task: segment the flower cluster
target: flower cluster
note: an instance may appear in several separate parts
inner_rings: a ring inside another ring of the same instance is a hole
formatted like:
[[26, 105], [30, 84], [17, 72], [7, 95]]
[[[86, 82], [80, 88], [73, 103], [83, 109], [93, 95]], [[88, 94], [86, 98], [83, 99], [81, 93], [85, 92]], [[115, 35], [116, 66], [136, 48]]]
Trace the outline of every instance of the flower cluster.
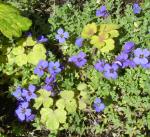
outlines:
[[119, 76], [118, 75], [117, 73], [119, 66], [118, 65], [114, 63], [112, 64], [106, 63], [103, 61], [99, 60], [95, 65], [95, 69], [99, 71], [99, 72], [103, 72], [105, 77], [108, 79], [112, 79], [110, 78], [115, 79]]
[[34, 93], [36, 88], [35, 86], [30, 84], [28, 88], [29, 89], [24, 89], [23, 87], [23, 89], [20, 87], [17, 88], [15, 92], [12, 93], [13, 96], [18, 100], [19, 104], [15, 112], [16, 112], [16, 114], [20, 121], [25, 121], [30, 122], [28, 121], [33, 121], [35, 117], [35, 115], [31, 113], [31, 109], [29, 108], [29, 104], [31, 100], [31, 99], [35, 99], [37, 97], [35, 93]]
[[[31, 109], [29, 108], [29, 104], [32, 99], [36, 99], [37, 97], [38, 96], [34, 93], [36, 89], [36, 87], [34, 85], [30, 84], [28, 88], [28, 89], [23, 88], [19, 87], [17, 88], [15, 92], [12, 93], [13, 96], [18, 100], [19, 104], [15, 112], [20, 121], [26, 121], [28, 122], [34, 120], [35, 116], [35, 115], [31, 113]], [[38, 62], [38, 64], [34, 70], [34, 74], [36, 74], [40, 77], [44, 75], [45, 72], [49, 72], [49, 73], [45, 80], [45, 85], [44, 85], [41, 87], [47, 90], [52, 92], [54, 84], [55, 84], [56, 76], [61, 70], [59, 62], [49, 62], [42, 60]]]
[[133, 60], [132, 56], [133, 56], [132, 52], [135, 46], [136, 45], [132, 42], [130, 41], [125, 43], [121, 52], [116, 58], [115, 60], [115, 64], [116, 62], [120, 67], [125, 68], [129, 67], [132, 68], [136, 67], [136, 65]]
[[150, 51], [149, 51], [146, 49], [140, 49], [142, 48], [133, 49], [135, 48], [135, 44], [132, 42], [130, 41], [125, 43], [120, 54], [116, 57], [114, 62], [111, 64], [106, 63], [105, 61], [99, 60], [94, 66], [97, 71], [102, 72], [104, 73], [104, 77], [106, 77], [108, 79], [116, 79], [118, 76], [117, 72], [119, 68], [123, 69], [128, 67], [130, 68], [134, 68], [138, 65], [139, 65], [144, 68], [150, 68]]
[[44, 75], [44, 72], [49, 72], [52, 76], [54, 73], [54, 75], [60, 72], [61, 72], [60, 63], [58, 62], [48, 62], [44, 60], [43, 60], [39, 61], [39, 62], [35, 69], [34, 70], [34, 74], [36, 74], [40, 77]]
[[86, 55], [85, 53], [81, 51], [80, 53], [69, 58], [69, 62], [73, 62], [76, 66], [80, 68], [84, 66], [86, 64], [87, 60], [85, 59]]
[[93, 106], [96, 112], [100, 112], [104, 110], [105, 109], [105, 105], [104, 104], [100, 98], [96, 98], [94, 102]]
[[45, 85], [42, 87], [48, 91], [52, 91], [53, 89], [54, 84], [55, 86], [56, 75], [61, 72], [61, 67], [59, 62], [51, 62], [53, 61], [49, 62], [44, 60], [41, 60], [38, 64], [34, 70], [34, 74], [36, 74], [40, 77], [44, 75], [45, 72], [48, 72], [49, 73], [45, 80]]

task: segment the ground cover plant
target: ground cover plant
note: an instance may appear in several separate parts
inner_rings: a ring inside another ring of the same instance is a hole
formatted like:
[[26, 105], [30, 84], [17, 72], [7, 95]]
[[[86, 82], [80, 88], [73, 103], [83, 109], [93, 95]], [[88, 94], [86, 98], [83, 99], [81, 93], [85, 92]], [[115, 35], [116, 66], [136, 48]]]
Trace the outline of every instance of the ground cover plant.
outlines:
[[[17, 1], [9, 0], [5, 2], [0, 2], [0, 97], [0, 104], [1, 108], [0, 115], [0, 137], [95, 137], [150, 137], [150, 15], [150, 0], [129, 2], [120, 0], [109, 0], [105, 1], [99, 0], [71, 1], [65, 1], [58, 5], [58, 1], [41, 1], [37, 0], [29, 1]], [[38, 9], [39, 5], [43, 5], [44, 9]]]

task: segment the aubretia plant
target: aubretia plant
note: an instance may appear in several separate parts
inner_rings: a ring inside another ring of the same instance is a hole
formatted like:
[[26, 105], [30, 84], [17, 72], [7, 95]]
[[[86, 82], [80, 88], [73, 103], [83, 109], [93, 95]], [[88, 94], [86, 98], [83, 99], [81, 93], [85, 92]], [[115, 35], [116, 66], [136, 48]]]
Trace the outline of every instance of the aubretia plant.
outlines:
[[22, 101], [23, 101], [22, 92], [22, 90], [20, 86], [18, 86], [15, 92], [12, 93], [12, 94], [17, 100]]
[[[145, 0], [145, 2], [137, 4], [131, 3], [128, 4], [120, 0], [110, 0], [106, 1], [94, 0], [89, 0], [79, 7], [79, 5], [71, 5], [75, 1], [70, 1], [60, 7], [56, 5], [54, 14], [51, 14], [49, 20], [50, 25], [49, 32], [41, 32], [41, 34], [48, 34], [48, 36], [41, 36], [35, 40], [33, 35], [29, 35], [24, 39], [15, 39], [12, 44], [6, 45], [4, 50], [0, 47], [0, 64], [0, 78], [5, 80], [0, 83], [0, 88], [3, 83], [9, 86], [2, 89], [2, 91], [6, 89], [12, 93], [14, 103], [16, 103], [16, 110], [14, 110], [14, 115], [17, 116], [18, 120], [24, 122], [19, 125], [25, 125], [29, 122], [27, 125], [32, 125], [34, 129], [33, 134], [38, 131], [44, 133], [44, 137], [51, 136], [94, 136], [114, 136], [147, 137], [150, 129], [149, 94], [150, 72], [149, 74], [150, 63], [149, 24], [150, 16], [149, 1]], [[2, 41], [4, 45], [8, 42], [4, 39]], [[49, 41], [45, 46], [42, 43]], [[17, 136], [23, 136], [27, 134], [20, 134]], [[18, 123], [15, 119], [13, 122]], [[6, 60], [1, 61], [2, 58]], [[5, 95], [0, 95], [0, 97]]]
[[43, 36], [39, 36], [37, 40], [38, 44], [39, 43], [47, 42], [49, 40], [46, 38], [42, 35]]
[[100, 9], [97, 9], [96, 12], [96, 16], [99, 17], [107, 17], [108, 16], [108, 12], [106, 8], [107, 7], [103, 5], [102, 7], [101, 5]]
[[17, 117], [18, 115], [19, 120], [23, 121], [26, 120], [30, 115], [31, 117], [31, 109], [27, 107], [29, 106], [28, 102], [24, 102], [20, 104], [16, 110], [16, 112], [15, 110]]
[[41, 60], [38, 64], [34, 70], [34, 74], [37, 74], [39, 76], [43, 76], [44, 75], [44, 71], [48, 68], [48, 62], [43, 60]]
[[104, 110], [105, 108], [104, 102], [103, 104], [100, 98], [96, 98], [94, 102], [94, 105], [93, 106], [96, 112], [100, 112]]
[[83, 46], [83, 41], [84, 39], [79, 37], [79, 38], [76, 39], [75, 44], [76, 46], [81, 47]]
[[84, 66], [85, 65], [87, 61], [85, 57], [86, 57], [86, 54], [85, 53], [81, 51], [78, 55], [75, 55], [69, 58], [69, 62], [73, 62], [76, 66], [80, 68]]
[[118, 69], [118, 65], [116, 64], [109, 65], [111, 64], [105, 64], [104, 69], [104, 76], [109, 79], [112, 79], [110, 78], [115, 79], [118, 77], [117, 71]]
[[139, 65], [143, 65], [148, 64], [149, 60], [148, 62], [148, 58], [150, 55], [150, 51], [146, 50], [148, 49], [143, 49], [143, 50], [139, 48], [138, 47], [135, 51], [134, 49], [134, 54], [135, 58], [132, 60], [136, 63], [135, 64]]
[[28, 103], [31, 99], [35, 99], [37, 97], [35, 93], [34, 92], [36, 87], [35, 86], [30, 84], [28, 88], [28, 90], [24, 89], [22, 91], [22, 96], [26, 98], [26, 101], [28, 101]]
[[133, 6], [133, 10], [134, 14], [139, 14], [141, 12], [141, 8], [138, 3], [134, 3]]
[[104, 71], [104, 67], [105, 63], [104, 61], [99, 60], [94, 66], [96, 70], [100, 71], [98, 72], [103, 72]]
[[55, 75], [61, 72], [60, 63], [58, 62], [49, 62], [49, 65], [48, 70], [51, 75]]
[[69, 33], [64, 31], [62, 28], [61, 28], [57, 30], [57, 35], [56, 33], [55, 37], [59, 42], [60, 43], [64, 43], [66, 40], [67, 39], [69, 38]]

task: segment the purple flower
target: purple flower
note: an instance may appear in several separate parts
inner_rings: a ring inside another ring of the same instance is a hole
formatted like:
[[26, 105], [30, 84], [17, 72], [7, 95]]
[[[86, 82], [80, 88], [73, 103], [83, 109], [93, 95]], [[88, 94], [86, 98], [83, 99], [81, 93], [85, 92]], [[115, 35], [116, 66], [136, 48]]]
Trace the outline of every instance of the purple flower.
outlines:
[[150, 63], [142, 65], [143, 68], [150, 69]]
[[47, 84], [43, 86], [44, 89], [48, 91], [52, 91], [53, 89], [52, 85], [48, 84]]
[[132, 60], [136, 63], [134, 64], [140, 65], [144, 65], [148, 63], [148, 56], [150, 56], [150, 52], [146, 49], [141, 50], [143, 49], [139, 48], [136, 48], [138, 49], [134, 50], [134, 54], [135, 58]]
[[87, 60], [85, 59], [86, 55], [85, 53], [81, 51], [78, 55], [73, 56], [69, 58], [69, 62], [73, 62], [76, 66], [80, 68], [84, 66], [86, 64]]
[[121, 54], [116, 57], [116, 61], [117, 61], [121, 62], [116, 64], [120, 65], [122, 68], [125, 68], [125, 64], [128, 58], [128, 54], [127, 54], [123, 52]]
[[133, 10], [134, 14], [139, 14], [141, 11], [141, 6], [140, 8], [139, 4], [135, 3], [133, 5]]
[[56, 77], [56, 75], [52, 75], [48, 77], [46, 77], [45, 82], [47, 84], [53, 83], [55, 81]]
[[67, 32], [63, 32], [65, 31], [61, 28], [57, 30], [57, 35], [56, 33], [55, 37], [59, 42], [60, 43], [64, 43], [69, 36], [69, 33]]
[[134, 42], [130, 42], [130, 40], [128, 43], [127, 41], [123, 47], [123, 52], [126, 53], [130, 53], [133, 49], [135, 45]]
[[136, 66], [135, 62], [132, 60], [128, 60], [130, 59], [126, 60], [123, 64], [123, 68], [130, 67], [131, 68], [135, 68]]
[[107, 64], [105, 64], [104, 69], [104, 76], [108, 79], [112, 79], [110, 78], [115, 79], [118, 77], [117, 71], [118, 69], [118, 65], [116, 64], [111, 64], [113, 65]]
[[35, 88], [35, 86], [31, 84], [30, 84], [28, 88], [28, 90], [24, 89], [23, 88], [22, 96], [24, 96], [28, 102], [32, 99], [35, 99], [37, 97], [35, 93], [34, 94]]
[[104, 61], [99, 60], [94, 66], [97, 71], [102, 72], [104, 71], [104, 67], [105, 63]]
[[31, 114], [30, 116], [26, 117], [26, 121], [29, 122], [34, 120], [35, 118], [35, 114]]
[[51, 75], [55, 75], [61, 72], [60, 63], [58, 62], [49, 62], [49, 65], [48, 70]]
[[46, 83], [43, 87], [44, 89], [48, 91], [52, 91], [53, 89], [53, 85], [56, 79], [56, 75], [54, 74], [48, 77], [46, 77], [45, 82]]
[[116, 57], [116, 59], [115, 63], [122, 67], [123, 68], [129, 67], [132, 68], [136, 67], [136, 64], [130, 59], [128, 59], [128, 54], [124, 52], [120, 52], [122, 53]]
[[39, 61], [39, 62], [35, 69], [34, 70], [34, 74], [36, 74], [40, 77], [44, 75], [44, 71], [48, 66], [48, 62], [43, 60]]
[[15, 92], [12, 93], [12, 94], [17, 100], [22, 101], [24, 100], [22, 96], [22, 90], [20, 86], [18, 86]]
[[37, 42], [40, 43], [47, 42], [49, 40], [42, 35], [38, 37]]
[[107, 11], [106, 6], [102, 5], [99, 9], [96, 10], [96, 16], [99, 17], [107, 17], [108, 16], [108, 12]]
[[82, 47], [83, 43], [83, 40], [85, 39], [81, 38], [77, 38], [75, 42], [75, 45], [79, 47]]
[[28, 108], [29, 105], [28, 102], [24, 102], [20, 104], [15, 112], [16, 112], [16, 114], [20, 121], [23, 121], [27, 118], [25, 117], [29, 117], [31, 114], [31, 109]]
[[104, 110], [105, 108], [104, 102], [103, 104], [100, 98], [96, 98], [94, 102], [94, 105], [93, 106], [96, 112], [100, 112]]

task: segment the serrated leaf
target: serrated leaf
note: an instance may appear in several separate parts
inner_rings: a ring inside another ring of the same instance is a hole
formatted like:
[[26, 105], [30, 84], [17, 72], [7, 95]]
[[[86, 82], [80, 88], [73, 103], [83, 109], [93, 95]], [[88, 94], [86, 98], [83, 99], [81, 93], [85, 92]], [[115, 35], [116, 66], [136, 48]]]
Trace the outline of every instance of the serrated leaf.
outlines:
[[53, 113], [51, 109], [49, 108], [42, 108], [40, 111], [41, 116], [41, 120], [39, 120], [43, 123], [44, 123], [48, 120], [51, 113]]
[[78, 84], [77, 88], [79, 91], [86, 90], [87, 89], [87, 85], [85, 83], [82, 83]]
[[43, 104], [44, 108], [45, 108], [49, 107], [53, 105], [53, 99], [52, 98], [48, 98], [44, 100]]
[[34, 107], [37, 109], [39, 109], [43, 102], [43, 98], [41, 97], [40, 97], [36, 99], [35, 98], [35, 102]]
[[76, 100], [74, 99], [70, 100], [72, 101], [67, 101], [65, 102], [66, 110], [70, 113], [76, 112], [77, 106]]
[[88, 95], [87, 92], [83, 91], [81, 91], [80, 94], [83, 99], [86, 100], [88, 99]]
[[34, 65], [37, 65], [40, 60], [45, 60], [46, 58], [45, 52], [44, 54], [41, 52], [42, 53], [38, 52], [30, 52], [27, 56], [28, 62]]
[[52, 114], [54, 113], [50, 114], [50, 116], [46, 123], [46, 127], [51, 130], [57, 130], [59, 127], [59, 122], [54, 114]]
[[60, 94], [61, 97], [66, 100], [72, 100], [72, 99], [74, 96], [74, 92], [72, 91], [64, 90], [66, 91], [62, 91]]
[[54, 112], [57, 118], [60, 123], [65, 123], [66, 119], [66, 115], [67, 115], [66, 111], [63, 109], [56, 109]]
[[50, 92], [47, 91], [43, 89], [41, 89], [36, 92], [40, 94], [39, 97], [35, 99], [35, 102], [34, 107], [37, 109], [41, 108], [39, 107], [42, 106], [43, 104], [44, 108], [48, 108], [53, 105], [53, 100], [50, 96]]
[[18, 46], [18, 47], [13, 48], [12, 53], [14, 55], [19, 55], [24, 53], [24, 48], [22, 46]]
[[33, 52], [42, 53], [46, 53], [46, 50], [43, 44], [36, 44], [33, 48]]
[[34, 41], [33, 38], [29, 36], [30, 37], [27, 37], [26, 41], [24, 41], [22, 45], [25, 47], [28, 46], [34, 46], [36, 43], [35, 39]]
[[60, 99], [56, 102], [56, 106], [61, 109], [65, 108], [65, 103], [64, 99]]
[[66, 114], [67, 114], [65, 110], [61, 109], [57, 109], [53, 111], [52, 109], [48, 108], [42, 108], [40, 112], [41, 116], [41, 122], [44, 123], [45, 123], [46, 127], [51, 130], [57, 130], [59, 127], [60, 123], [65, 123], [66, 119]]
[[82, 110], [86, 109], [86, 103], [84, 101], [80, 100], [79, 101], [79, 109]]
[[28, 30], [32, 23], [29, 19], [21, 16], [18, 10], [10, 5], [5, 4], [1, 3], [0, 4], [0, 30], [2, 33], [2, 34], [11, 39], [13, 37], [20, 37], [22, 33], [22, 31]]
[[15, 63], [19, 66], [21, 67], [22, 66], [26, 64], [27, 64], [27, 58], [26, 54], [22, 54], [15, 57]]

